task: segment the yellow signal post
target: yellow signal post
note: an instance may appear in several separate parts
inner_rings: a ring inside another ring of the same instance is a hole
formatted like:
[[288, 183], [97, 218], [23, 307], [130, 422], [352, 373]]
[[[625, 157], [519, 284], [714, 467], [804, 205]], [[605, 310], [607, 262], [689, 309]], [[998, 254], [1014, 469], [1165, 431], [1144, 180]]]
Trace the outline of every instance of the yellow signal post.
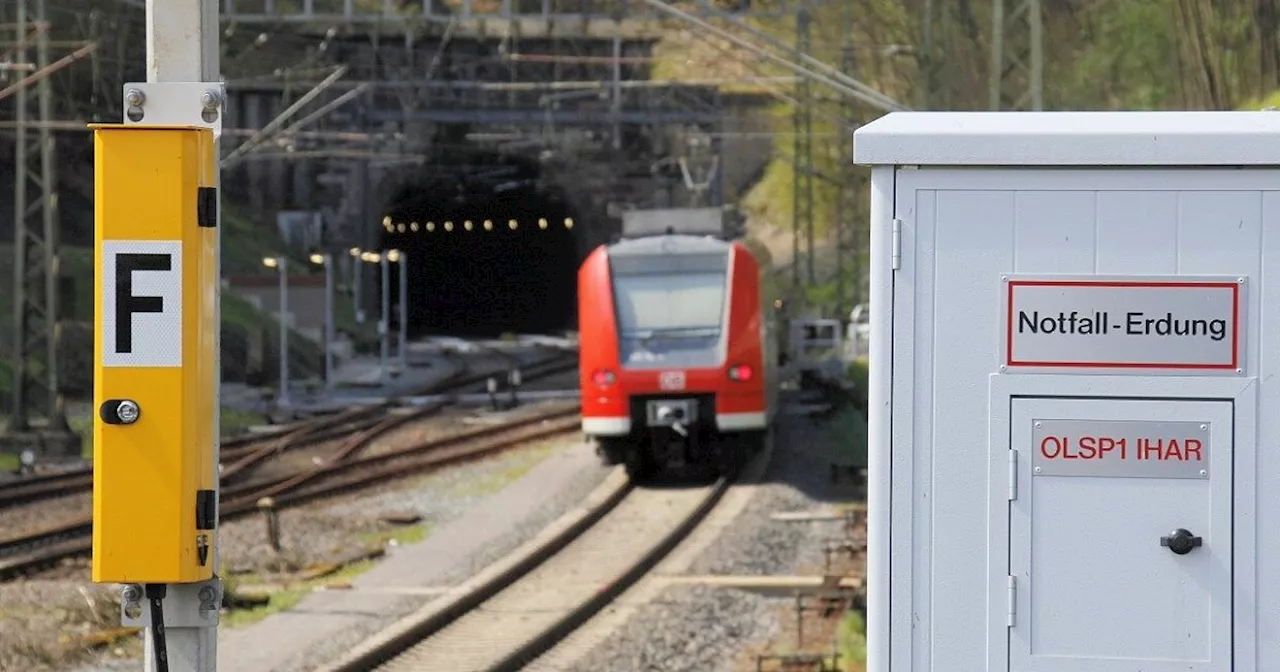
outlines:
[[94, 125], [95, 163], [95, 311], [93, 552], [92, 579], [100, 583], [147, 584], [186, 584], [209, 580], [213, 575], [217, 496], [214, 468], [217, 369], [217, 162], [214, 131], [206, 127], [130, 125]]

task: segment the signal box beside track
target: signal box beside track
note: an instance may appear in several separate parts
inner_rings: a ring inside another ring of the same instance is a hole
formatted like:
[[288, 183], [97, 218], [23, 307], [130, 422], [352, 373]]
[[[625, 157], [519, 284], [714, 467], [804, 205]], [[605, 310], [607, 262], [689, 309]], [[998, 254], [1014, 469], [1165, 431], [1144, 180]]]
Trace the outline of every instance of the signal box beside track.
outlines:
[[95, 127], [95, 317], [93, 552], [92, 575], [96, 583], [190, 584], [210, 578], [214, 570], [213, 533], [217, 517], [214, 464], [218, 333], [217, 298], [216, 160], [213, 130], [203, 128], [115, 125]]
[[1280, 415], [1280, 292], [1280, 115], [1264, 112], [1113, 113], [890, 113], [855, 133], [854, 160], [872, 166], [868, 672], [1173, 672], [1236, 672], [1280, 669]]

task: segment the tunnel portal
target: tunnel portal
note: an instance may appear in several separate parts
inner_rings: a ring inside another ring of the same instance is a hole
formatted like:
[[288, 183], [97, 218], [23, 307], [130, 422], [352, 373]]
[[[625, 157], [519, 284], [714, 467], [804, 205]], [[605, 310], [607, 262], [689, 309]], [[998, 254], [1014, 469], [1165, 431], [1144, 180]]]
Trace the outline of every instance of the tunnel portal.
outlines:
[[[432, 173], [401, 186], [383, 220], [382, 249], [397, 249], [407, 254], [409, 332], [412, 337], [429, 334], [491, 338], [505, 333], [545, 333], [576, 328], [576, 275], [578, 264], [574, 212], [557, 190], [539, 187], [537, 164], [510, 157], [493, 157], [480, 168], [450, 170], [452, 162], [437, 164]], [[392, 302], [398, 302], [399, 279], [393, 264], [390, 277]], [[474, 155], [467, 163], [477, 165]]]

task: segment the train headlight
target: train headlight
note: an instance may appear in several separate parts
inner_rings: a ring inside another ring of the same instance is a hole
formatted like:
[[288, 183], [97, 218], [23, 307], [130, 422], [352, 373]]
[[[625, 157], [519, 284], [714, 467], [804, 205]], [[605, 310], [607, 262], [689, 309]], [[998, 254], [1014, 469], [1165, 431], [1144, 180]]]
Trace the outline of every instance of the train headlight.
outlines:
[[746, 365], [736, 365], [729, 368], [728, 373], [730, 379], [739, 382], [746, 382], [751, 380], [754, 372], [750, 366]]
[[603, 369], [597, 369], [592, 374], [591, 378], [593, 383], [599, 387], [607, 387], [611, 385], [616, 381], [616, 377], [613, 372]]

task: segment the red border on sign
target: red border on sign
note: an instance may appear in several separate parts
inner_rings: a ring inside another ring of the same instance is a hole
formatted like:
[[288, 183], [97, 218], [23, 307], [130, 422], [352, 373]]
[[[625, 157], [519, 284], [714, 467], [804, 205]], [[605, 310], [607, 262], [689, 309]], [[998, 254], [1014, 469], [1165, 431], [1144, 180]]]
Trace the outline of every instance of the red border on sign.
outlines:
[[[1238, 369], [1240, 329], [1239, 321], [1240, 305], [1240, 287], [1238, 283], [1222, 282], [1171, 281], [1167, 282], [1141, 281], [1058, 281], [1008, 280], [1006, 319], [1006, 365], [1010, 367], [1017, 366], [1041, 367], [1083, 368], [1187, 369], [1192, 370], [1233, 370]], [[1230, 363], [1213, 364], [1109, 362], [1017, 361], [1013, 357], [1014, 289], [1021, 286], [1053, 287], [1051, 286], [1133, 288], [1212, 288], [1232, 290], [1232, 342]]]

